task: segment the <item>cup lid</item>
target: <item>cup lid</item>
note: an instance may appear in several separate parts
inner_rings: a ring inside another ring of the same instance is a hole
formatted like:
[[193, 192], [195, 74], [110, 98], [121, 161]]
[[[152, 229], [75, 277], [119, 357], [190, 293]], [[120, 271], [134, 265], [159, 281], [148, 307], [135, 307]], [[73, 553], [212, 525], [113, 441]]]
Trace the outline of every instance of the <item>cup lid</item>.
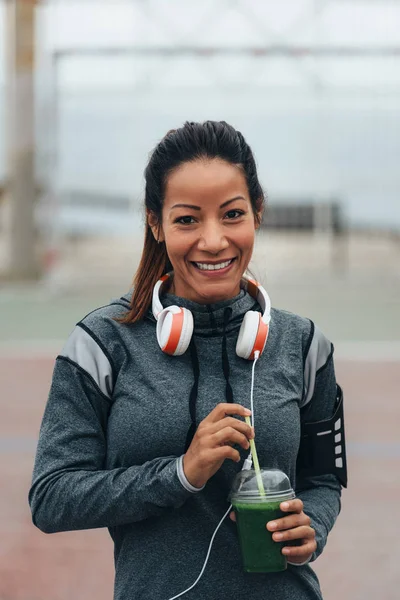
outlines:
[[295, 496], [288, 477], [285, 473], [278, 469], [261, 469], [261, 478], [265, 495], [260, 493], [259, 483], [255, 470], [243, 470], [236, 475], [232, 485], [230, 498], [233, 500], [248, 499], [266, 500], [267, 501], [282, 499], [289, 499]]

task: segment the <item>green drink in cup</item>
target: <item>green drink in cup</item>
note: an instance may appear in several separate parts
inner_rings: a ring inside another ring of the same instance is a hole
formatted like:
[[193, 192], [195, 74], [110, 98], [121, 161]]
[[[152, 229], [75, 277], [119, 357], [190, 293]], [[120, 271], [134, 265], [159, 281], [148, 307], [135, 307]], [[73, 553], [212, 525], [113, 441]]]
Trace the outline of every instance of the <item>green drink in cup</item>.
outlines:
[[[231, 492], [231, 501], [235, 512], [244, 571], [256, 573], [262, 573], [284, 571], [287, 567], [287, 559], [281, 552], [284, 542], [275, 542], [272, 538], [272, 533], [266, 529], [267, 522], [281, 518], [288, 514], [280, 511], [280, 503], [294, 498], [295, 495], [288, 478], [282, 471], [275, 469], [262, 469], [257, 476], [254, 470], [242, 471], [236, 475]], [[262, 487], [260, 487], [260, 474], [262, 481]]]

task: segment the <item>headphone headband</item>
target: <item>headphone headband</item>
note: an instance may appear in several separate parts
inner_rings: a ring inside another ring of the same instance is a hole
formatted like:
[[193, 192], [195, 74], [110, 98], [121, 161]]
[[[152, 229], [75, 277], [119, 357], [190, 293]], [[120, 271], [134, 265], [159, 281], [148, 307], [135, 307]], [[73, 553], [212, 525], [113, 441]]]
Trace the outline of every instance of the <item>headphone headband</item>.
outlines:
[[160, 293], [162, 289], [166, 284], [166, 282], [170, 280], [172, 273], [167, 273], [159, 279], [155, 285], [153, 290], [152, 301], [152, 310], [154, 318], [158, 321], [158, 315], [163, 311], [163, 307], [160, 298]]
[[244, 275], [241, 280], [240, 284], [241, 288], [246, 290], [258, 303], [262, 309], [262, 321], [267, 325], [269, 324], [271, 317], [270, 313], [271, 311], [271, 302], [269, 296], [263, 286], [256, 281]]

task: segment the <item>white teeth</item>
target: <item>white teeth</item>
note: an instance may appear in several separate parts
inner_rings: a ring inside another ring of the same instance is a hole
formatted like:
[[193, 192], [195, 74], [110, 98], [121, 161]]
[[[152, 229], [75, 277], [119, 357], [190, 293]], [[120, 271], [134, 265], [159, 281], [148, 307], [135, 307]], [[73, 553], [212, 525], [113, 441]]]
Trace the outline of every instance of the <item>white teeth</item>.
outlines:
[[212, 265], [213, 264], [201, 263], [195, 263], [198, 268], [202, 270], [219, 270], [225, 268], [231, 263], [233, 259], [229, 260], [221, 263]]

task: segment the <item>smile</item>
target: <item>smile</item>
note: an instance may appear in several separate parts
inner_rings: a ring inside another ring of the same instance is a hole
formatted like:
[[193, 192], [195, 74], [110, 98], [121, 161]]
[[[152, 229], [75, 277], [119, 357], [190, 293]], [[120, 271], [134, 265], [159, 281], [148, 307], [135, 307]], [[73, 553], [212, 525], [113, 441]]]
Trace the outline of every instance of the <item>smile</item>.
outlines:
[[199, 269], [205, 271], [216, 271], [224, 269], [228, 267], [235, 259], [231, 259], [220, 263], [213, 264], [209, 263], [193, 262], [194, 265]]

